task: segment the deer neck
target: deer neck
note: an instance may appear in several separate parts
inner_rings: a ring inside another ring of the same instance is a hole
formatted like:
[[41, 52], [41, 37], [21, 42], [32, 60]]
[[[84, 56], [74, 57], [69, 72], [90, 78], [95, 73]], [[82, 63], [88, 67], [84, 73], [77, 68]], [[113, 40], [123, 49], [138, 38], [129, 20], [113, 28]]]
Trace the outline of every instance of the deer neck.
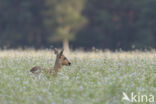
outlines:
[[60, 62], [56, 59], [54, 67], [54, 71], [57, 72], [61, 71], [62, 65], [63, 64], [59, 63]]
[[56, 64], [55, 63], [54, 70], [57, 72], [61, 71], [62, 65]]

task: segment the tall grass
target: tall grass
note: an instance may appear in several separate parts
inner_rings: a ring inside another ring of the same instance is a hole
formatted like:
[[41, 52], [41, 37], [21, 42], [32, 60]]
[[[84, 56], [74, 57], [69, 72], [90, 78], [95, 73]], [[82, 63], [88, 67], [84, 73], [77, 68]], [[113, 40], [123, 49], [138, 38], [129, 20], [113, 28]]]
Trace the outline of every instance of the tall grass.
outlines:
[[[69, 55], [66, 55], [71, 62], [72, 62], [72, 66], [68, 67], [63, 67], [62, 71], [55, 77], [48, 74], [43, 73], [36, 75], [30, 73], [29, 71], [32, 66], [38, 65], [47, 68], [52, 68], [55, 60], [55, 56], [53, 52], [47, 50], [35, 51], [31, 50], [21, 51], [10, 50], [8, 51], [0, 51], [0, 104], [132, 104], [126, 101], [122, 101], [122, 91], [129, 95], [133, 92], [137, 94], [139, 93], [148, 95], [152, 94], [156, 97], [156, 51], [150, 52], [98, 52], [94, 53], [90, 52], [73, 52]], [[151, 104], [148, 101], [147, 104]]]

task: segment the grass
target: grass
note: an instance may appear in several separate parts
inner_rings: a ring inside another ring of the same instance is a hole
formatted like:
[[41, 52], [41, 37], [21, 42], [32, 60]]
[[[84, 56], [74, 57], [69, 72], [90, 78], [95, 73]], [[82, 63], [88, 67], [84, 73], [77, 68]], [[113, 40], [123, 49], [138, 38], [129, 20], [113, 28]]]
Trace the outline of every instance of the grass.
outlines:
[[[30, 50], [24, 51], [17, 51], [11, 50], [7, 51], [0, 51], [0, 104], [132, 104], [126, 101], [122, 101], [122, 91], [129, 95], [133, 92], [136, 94], [141, 93], [139, 94], [149, 95], [151, 94], [155, 96], [155, 102], [156, 100], [156, 51], [146, 52], [108, 52], [101, 53], [99, 52], [95, 53], [87, 52], [89, 53], [79, 52], [74, 52], [67, 56], [72, 63], [72, 67], [63, 67], [62, 72], [59, 73], [57, 77], [55, 77], [42, 73], [38, 75], [34, 75], [29, 72], [30, 68], [36, 65], [39, 65], [48, 68], [53, 67], [55, 59], [55, 55], [51, 52], [47, 50], [37, 51]], [[148, 102], [143, 102], [146, 104], [151, 104]]]

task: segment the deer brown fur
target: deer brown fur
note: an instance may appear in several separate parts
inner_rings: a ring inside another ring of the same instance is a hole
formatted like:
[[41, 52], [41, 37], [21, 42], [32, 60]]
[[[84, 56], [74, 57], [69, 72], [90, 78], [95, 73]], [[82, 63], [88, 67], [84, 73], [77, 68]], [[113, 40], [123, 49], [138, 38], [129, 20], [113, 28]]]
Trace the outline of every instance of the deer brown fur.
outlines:
[[30, 72], [35, 73], [39, 73], [43, 70], [47, 72], [48, 73], [55, 72], [56, 75], [58, 71], [59, 72], [60, 72], [63, 65], [70, 66], [71, 64], [69, 60], [64, 56], [63, 51], [65, 50], [61, 50], [60, 53], [55, 47], [54, 52], [56, 55], [56, 59], [55, 64], [53, 69], [46, 69], [39, 66], [34, 66], [36, 67], [31, 68]]

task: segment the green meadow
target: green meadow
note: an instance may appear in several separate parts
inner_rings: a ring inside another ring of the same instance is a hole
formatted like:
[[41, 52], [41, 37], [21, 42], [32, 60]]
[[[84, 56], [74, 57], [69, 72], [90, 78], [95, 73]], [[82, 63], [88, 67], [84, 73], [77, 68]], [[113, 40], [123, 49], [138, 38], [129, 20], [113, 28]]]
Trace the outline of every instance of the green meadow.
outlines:
[[132, 92], [137, 95], [147, 95], [148, 99], [152, 94], [154, 97], [155, 103], [145, 102], [146, 99], [142, 102], [140, 104], [156, 104], [156, 51], [144, 52], [135, 51], [133, 52], [112, 52], [108, 51], [100, 52], [84, 52], [78, 51], [67, 54], [65, 53], [66, 57], [71, 61], [72, 65], [63, 67], [61, 72], [57, 76], [53, 76], [49, 74], [43, 72], [39, 74], [33, 74], [28, 71], [34, 66], [37, 65], [47, 68], [53, 68], [55, 60], [55, 56], [53, 51], [47, 50], [42, 50], [38, 51], [30, 50], [21, 51], [13, 50], [9, 50], [7, 51], [0, 51], [0, 104], [138, 104], [137, 102], [131, 102], [123, 100], [122, 99], [124, 91], [130, 98]]

